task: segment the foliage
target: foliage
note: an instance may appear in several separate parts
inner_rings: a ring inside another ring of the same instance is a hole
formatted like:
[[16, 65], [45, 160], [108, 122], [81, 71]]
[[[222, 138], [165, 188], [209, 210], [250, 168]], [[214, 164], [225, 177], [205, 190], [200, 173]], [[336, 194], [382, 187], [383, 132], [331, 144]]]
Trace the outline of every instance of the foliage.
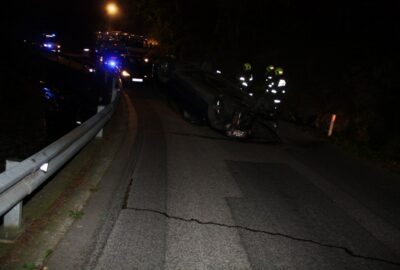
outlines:
[[24, 263], [23, 265], [23, 269], [34, 270], [39, 269], [39, 267], [34, 263]]
[[53, 252], [53, 250], [52, 249], [48, 249], [48, 251], [47, 249], [44, 255], [44, 257], [45, 259], [49, 257]]
[[83, 217], [84, 213], [83, 211], [78, 211], [70, 210], [69, 212], [69, 216], [75, 219], [81, 219]]

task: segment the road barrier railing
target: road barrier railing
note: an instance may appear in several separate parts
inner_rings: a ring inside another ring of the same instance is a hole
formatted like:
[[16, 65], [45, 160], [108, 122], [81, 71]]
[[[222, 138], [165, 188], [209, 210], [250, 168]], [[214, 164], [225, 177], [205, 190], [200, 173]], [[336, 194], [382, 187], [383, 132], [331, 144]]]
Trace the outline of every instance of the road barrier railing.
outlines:
[[[97, 135], [102, 133], [102, 129], [111, 117], [114, 111], [118, 99], [116, 99], [106, 107], [101, 107], [101, 110], [95, 115], [81, 125], [40, 151], [0, 174], [0, 217], [3, 217], [3, 224], [4, 228], [20, 227], [22, 223], [22, 202], [25, 197], [30, 194], [61, 168], [65, 164], [79, 151]], [[113, 90], [113, 96], [115, 97], [116, 90]]]

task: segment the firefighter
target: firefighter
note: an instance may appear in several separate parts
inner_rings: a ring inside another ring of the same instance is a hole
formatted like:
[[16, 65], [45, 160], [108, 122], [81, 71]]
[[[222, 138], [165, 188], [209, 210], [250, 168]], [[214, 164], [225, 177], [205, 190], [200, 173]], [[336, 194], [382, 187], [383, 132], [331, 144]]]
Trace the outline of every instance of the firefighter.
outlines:
[[253, 90], [251, 86], [252, 82], [254, 78], [252, 72], [252, 67], [250, 63], [244, 63], [242, 72], [240, 76], [239, 77], [240, 89], [245, 92], [252, 96], [254, 95]]
[[280, 105], [282, 102], [283, 98], [286, 93], [286, 81], [283, 76], [284, 72], [283, 68], [278, 67], [276, 68], [273, 66], [268, 66], [266, 69], [266, 87], [265, 91], [267, 95], [268, 95], [271, 102], [273, 108], [275, 112], [279, 109]]
[[273, 65], [270, 65], [266, 67], [266, 80], [265, 80], [268, 86], [271, 82], [273, 82], [274, 81], [275, 73], [274, 74], [275, 68]]

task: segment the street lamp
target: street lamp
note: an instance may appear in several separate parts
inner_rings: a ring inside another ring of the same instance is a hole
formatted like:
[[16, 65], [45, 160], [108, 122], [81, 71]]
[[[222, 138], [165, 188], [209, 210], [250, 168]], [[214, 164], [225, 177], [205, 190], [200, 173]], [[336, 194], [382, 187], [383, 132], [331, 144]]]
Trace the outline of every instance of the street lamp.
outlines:
[[115, 3], [108, 3], [106, 6], [106, 10], [108, 15], [112, 17], [115, 17], [119, 12], [119, 8], [117, 4]]
[[110, 31], [111, 31], [113, 27], [112, 26], [113, 22], [112, 22], [114, 18], [118, 16], [120, 13], [120, 9], [118, 5], [114, 2], [111, 2], [107, 4], [106, 3], [105, 10], [107, 12], [108, 18], [108, 23], [107, 30]]

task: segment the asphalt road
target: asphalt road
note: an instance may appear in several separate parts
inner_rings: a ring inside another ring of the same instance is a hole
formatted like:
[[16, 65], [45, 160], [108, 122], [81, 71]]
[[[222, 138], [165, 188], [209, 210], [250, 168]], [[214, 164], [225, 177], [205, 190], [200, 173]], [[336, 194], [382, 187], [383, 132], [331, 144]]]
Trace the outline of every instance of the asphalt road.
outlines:
[[[281, 127], [282, 144], [271, 141], [246, 143], [228, 139], [206, 126], [190, 125], [169, 104], [164, 93], [143, 84], [125, 90], [138, 114], [137, 157], [130, 183], [125, 186], [125, 192], [116, 193], [121, 202], [111, 226], [97, 234], [103, 241], [98, 241], [83, 269], [256, 269], [400, 269], [400, 178], [349, 156], [291, 125], [283, 123]], [[71, 269], [67, 265], [55, 264], [53, 259], [53, 265], [57, 265], [57, 269]], [[79, 245], [79, 237], [75, 237], [75, 245]]]

